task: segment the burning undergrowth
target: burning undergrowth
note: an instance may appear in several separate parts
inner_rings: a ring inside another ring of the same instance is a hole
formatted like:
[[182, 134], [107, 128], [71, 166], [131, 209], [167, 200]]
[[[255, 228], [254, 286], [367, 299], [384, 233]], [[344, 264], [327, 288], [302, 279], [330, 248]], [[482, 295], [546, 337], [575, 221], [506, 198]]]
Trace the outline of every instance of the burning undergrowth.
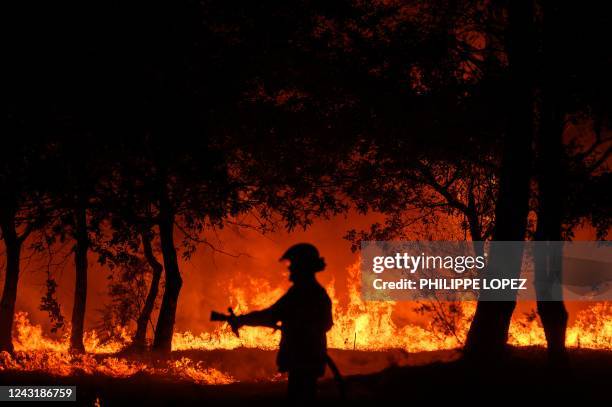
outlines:
[[[69, 331], [57, 340], [45, 336], [40, 326], [31, 324], [26, 313], [17, 313], [15, 321], [15, 354], [0, 353], [0, 370], [41, 371], [55, 376], [88, 375], [103, 375], [115, 377], [129, 377], [140, 373], [172, 380], [186, 380], [201, 384], [228, 384], [238, 381], [279, 380], [283, 377], [275, 373], [273, 353], [278, 343], [280, 333], [267, 328], [243, 328], [238, 339], [225, 324], [212, 331], [195, 334], [189, 331], [175, 333], [171, 357], [159, 359], [150, 354], [135, 355], [124, 351], [131, 339], [131, 331], [119, 327], [113, 336], [115, 340], [103, 342], [95, 331], [88, 332], [85, 338], [86, 354], [74, 354], [69, 351]], [[334, 305], [334, 326], [327, 336], [333, 357], [339, 358], [340, 369], [350, 374], [380, 370], [390, 364], [408, 363], [408, 354], [456, 349], [462, 345], [475, 308], [475, 303], [423, 303], [416, 306], [416, 311], [425, 315], [426, 324], [408, 324], [400, 326], [392, 317], [398, 303], [391, 302], [366, 302], [361, 299], [359, 291], [358, 264], [349, 269], [348, 301], [341, 305], [331, 285], [327, 288]], [[567, 346], [576, 348], [612, 349], [612, 305], [608, 303], [593, 303], [590, 307], [579, 312], [567, 333]], [[545, 337], [538, 319], [532, 313], [515, 316], [511, 325], [509, 343], [516, 346], [545, 346]], [[232, 303], [242, 304], [239, 313], [271, 304], [281, 293], [271, 289], [253, 291], [234, 286]]]
[[44, 371], [56, 376], [69, 376], [77, 374], [98, 374], [116, 377], [127, 377], [140, 373], [173, 378], [190, 380], [202, 384], [224, 384], [231, 383], [235, 380], [229, 375], [207, 366], [201, 361], [194, 361], [186, 357], [157, 360], [152, 358], [145, 359], [137, 357], [121, 356], [124, 342], [109, 342], [102, 344], [94, 331], [88, 333], [85, 340], [87, 353], [83, 354], [69, 352], [69, 334], [64, 335], [63, 340], [55, 340], [44, 337], [40, 326], [30, 324], [26, 313], [17, 313], [15, 322], [17, 334], [14, 341], [15, 345], [15, 351], [14, 355], [4, 352], [0, 353], [0, 370]]

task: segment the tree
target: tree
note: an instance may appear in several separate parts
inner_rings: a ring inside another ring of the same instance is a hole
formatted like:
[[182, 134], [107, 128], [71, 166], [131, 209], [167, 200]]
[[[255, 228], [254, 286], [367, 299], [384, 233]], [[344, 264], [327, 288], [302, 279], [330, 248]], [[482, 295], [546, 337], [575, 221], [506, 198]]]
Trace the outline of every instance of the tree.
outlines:
[[[28, 87], [20, 88], [21, 83], [17, 81], [7, 89], [10, 102], [7, 114], [7, 136], [0, 154], [0, 231], [5, 248], [6, 257], [4, 285], [0, 302], [0, 351], [13, 351], [12, 332], [19, 277], [21, 266], [21, 255], [24, 243], [31, 233], [45, 223], [46, 211], [46, 177], [43, 171], [46, 166], [46, 144], [43, 138], [38, 135], [39, 128], [31, 120], [34, 115], [23, 108], [25, 103], [23, 98], [29, 89]], [[11, 72], [16, 69], [20, 67], [11, 66]]]
[[12, 338], [12, 331], [20, 267], [21, 252], [24, 243], [38, 222], [36, 203], [38, 199], [35, 192], [30, 192], [29, 184], [33, 175], [30, 171], [34, 170], [31, 166], [36, 159], [32, 154], [31, 145], [27, 143], [27, 139], [18, 137], [17, 131], [13, 131], [11, 137], [17, 138], [7, 143], [13, 144], [3, 149], [2, 168], [0, 179], [0, 229], [6, 250], [6, 262], [4, 286], [0, 303], [0, 351], [13, 351]]
[[[534, 238], [539, 241], [562, 241], [563, 203], [568, 194], [562, 180], [568, 177], [562, 138], [564, 131], [564, 115], [561, 110], [560, 101], [563, 84], [559, 79], [556, 66], [562, 63], [561, 45], [554, 36], [559, 33], [559, 20], [554, 11], [555, 6], [545, 1], [543, 5], [542, 29], [541, 72], [538, 82], [540, 86], [539, 132], [537, 153], [536, 174], [538, 190], [537, 224]], [[553, 243], [545, 253], [536, 252], [535, 271], [538, 312], [542, 321], [548, 345], [548, 354], [558, 363], [565, 359], [565, 333], [568, 315], [562, 300], [562, 294], [560, 283], [562, 278], [560, 257], [561, 253], [557, 252]]]
[[[534, 82], [532, 62], [534, 58], [534, 5], [532, 1], [509, 2], [506, 43], [510, 76], [509, 92], [507, 96], [510, 102], [507, 129], [503, 141], [499, 186], [495, 212], [494, 241], [524, 241], [527, 229], [527, 217], [529, 209], [531, 168], [532, 156], [531, 146], [534, 128]], [[467, 336], [465, 349], [468, 355], [487, 358], [493, 355], [499, 355], [505, 348], [510, 320], [517, 301], [488, 301], [484, 298], [479, 300], [474, 318]], [[520, 274], [522, 262], [522, 248], [518, 248], [504, 260], [505, 264], [502, 268], [498, 254], [493, 249], [489, 255], [487, 271], [492, 278], [503, 269], [504, 277], [511, 278]]]
[[[104, 203], [100, 200], [96, 190], [108, 162], [104, 160], [104, 147], [97, 143], [98, 148], [93, 149], [96, 144], [93, 137], [87, 135], [86, 130], [81, 130], [79, 124], [72, 124], [78, 129], [68, 128], [60, 129], [65, 134], [58, 138], [55, 165], [56, 171], [53, 192], [55, 210], [56, 230], [61, 234], [69, 234], [74, 242], [73, 252], [74, 256], [75, 278], [74, 299], [71, 320], [71, 329], [70, 346], [72, 351], [85, 352], [83, 340], [88, 284], [88, 256], [91, 244], [90, 232], [99, 234]], [[77, 117], [77, 122], [83, 119]]]
[[[125, 179], [109, 181], [107, 187], [113, 199], [107, 203], [108, 223], [103, 236], [95, 241], [93, 249], [99, 256], [99, 262], [109, 267], [111, 272], [110, 277], [113, 281], [108, 288], [113, 301], [105, 310], [106, 331], [119, 322], [122, 327], [132, 322], [136, 322], [136, 329], [132, 337], [131, 349], [137, 351], [147, 350], [147, 329], [152, 320], [152, 314], [158, 303], [158, 294], [164, 267], [157, 259], [153, 244], [156, 235], [153, 229], [155, 219], [150, 207], [146, 207], [142, 212], [138, 206], [140, 197], [132, 187], [125, 183]], [[147, 278], [150, 274], [149, 284], [147, 288]], [[122, 187], [115, 183], [119, 181]]]
[[[605, 163], [611, 150], [609, 138], [602, 137], [601, 133], [609, 126], [609, 113], [605, 113], [606, 103], [601, 94], [609, 87], [609, 80], [604, 72], [609, 65], [609, 53], [601, 51], [606, 48], [601, 41], [605, 35], [593, 21], [598, 19], [602, 10], [594, 3], [585, 3], [579, 12], [568, 6], [543, 0], [541, 10], [541, 49], [539, 55], [539, 75], [538, 79], [539, 101], [537, 157], [536, 176], [538, 188], [537, 226], [534, 239], [544, 241], [558, 241], [571, 239], [571, 232], [577, 221], [606, 209], [605, 195], [589, 196], [590, 204], [579, 198], [582, 215], [576, 216], [577, 206], [570, 204], [594, 183], [602, 175], [594, 175], [597, 171], [606, 173]], [[552, 283], [562, 282], [560, 253], [548, 253], [545, 258], [537, 259], [536, 268], [538, 310], [546, 335], [551, 363], [562, 364], [566, 361], [565, 334], [568, 316], [562, 300], [560, 285]], [[572, 121], [577, 122], [591, 121], [594, 140], [590, 146], [582, 148], [563, 142], [567, 127]], [[605, 221], [592, 223], [606, 233], [610, 223]], [[572, 63], [566, 64], [567, 55], [572, 55]], [[550, 287], [557, 287], [553, 293]]]
[[155, 306], [156, 299], [158, 294], [160, 282], [163, 270], [163, 266], [156, 258], [154, 254], [151, 242], [151, 238], [148, 234], [144, 233], [141, 236], [143, 251], [145, 257], [152, 271], [152, 276], [148, 293], [137, 320], [137, 327], [133, 339], [133, 344], [137, 347], [143, 347], [146, 343], [146, 337], [147, 327], [151, 319], [151, 315]]

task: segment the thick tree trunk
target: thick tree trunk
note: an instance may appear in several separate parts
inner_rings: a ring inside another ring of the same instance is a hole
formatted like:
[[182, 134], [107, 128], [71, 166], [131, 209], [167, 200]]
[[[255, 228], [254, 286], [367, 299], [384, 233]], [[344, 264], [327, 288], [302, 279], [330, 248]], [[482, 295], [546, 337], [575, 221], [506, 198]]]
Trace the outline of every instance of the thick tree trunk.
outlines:
[[174, 228], [174, 214], [167, 195], [167, 190], [161, 196], [160, 201], [159, 220], [158, 224], [159, 228], [161, 248], [163, 257], [165, 276], [165, 286], [164, 293], [156, 327], [153, 346], [153, 350], [167, 353], [171, 351], [172, 340], [178, 299], [182, 283], [173, 236]]
[[566, 353], [565, 340], [568, 316], [563, 300], [562, 287], [562, 251], [561, 240], [561, 233], [563, 210], [563, 203], [566, 199], [562, 184], [563, 180], [562, 149], [562, 119], [555, 108], [549, 105], [554, 102], [543, 98], [540, 147], [540, 161], [538, 177], [539, 201], [536, 240], [541, 241], [551, 241], [551, 243], [541, 243], [547, 247], [536, 252], [535, 273], [536, 281], [537, 307], [544, 329], [547, 340], [549, 359], [552, 364], [565, 364], [567, 357]]
[[75, 282], [74, 299], [72, 315], [72, 325], [70, 343], [71, 350], [81, 352], [85, 351], [83, 340], [87, 293], [87, 283], [88, 263], [87, 256], [89, 245], [89, 241], [87, 223], [87, 212], [84, 206], [74, 210], [75, 222], [75, 238], [76, 242], [74, 251], [75, 271]]
[[[530, 180], [531, 146], [533, 135], [533, 83], [532, 78], [534, 6], [533, 0], [516, 0], [508, 3], [508, 13], [509, 19], [506, 37], [510, 74], [510, 84], [508, 93], [510, 110], [507, 131], [504, 141], [502, 161], [493, 240], [500, 241], [523, 241], [526, 230], [529, 200]], [[515, 299], [495, 302], [489, 301], [485, 298], [478, 303], [476, 312], [466, 340], [465, 351], [467, 356], [489, 360], [501, 355], [506, 345], [510, 320], [516, 304]], [[522, 248], [517, 248], [511, 257], [511, 261], [501, 261], [494, 247], [489, 255], [488, 275], [493, 278], [503, 270], [504, 277], [518, 277], [521, 271], [522, 255]]]
[[567, 354], [565, 344], [568, 314], [562, 299], [561, 280], [561, 272], [562, 268], [561, 258], [562, 246], [554, 241], [548, 248], [541, 248], [542, 253], [536, 255], [535, 269], [536, 279], [537, 310], [543, 325], [547, 343], [549, 362], [554, 365], [565, 365], [567, 362]]
[[[563, 187], [565, 170], [563, 163], [563, 115], [559, 107], [559, 96], [558, 87], [562, 86], [556, 78], [556, 64], [561, 62], [561, 52], [556, 35], [562, 27], [558, 26], [555, 10], [556, 4], [550, 1], [543, 2], [544, 30], [540, 93], [541, 99], [538, 158], [538, 180], [539, 202], [537, 219], [536, 240], [557, 242], [562, 240], [563, 204], [567, 197]], [[555, 364], [564, 364], [567, 360], [565, 341], [568, 315], [562, 299], [561, 281], [562, 281], [561, 243], [542, 243], [548, 246], [548, 250], [542, 250], [540, 258], [536, 258], [535, 266], [537, 307], [544, 329], [548, 346], [549, 360]]]
[[16, 232], [15, 225], [15, 215], [14, 211], [8, 210], [2, 210], [0, 214], [0, 227], [6, 250], [6, 269], [4, 285], [0, 307], [0, 351], [7, 351], [12, 353], [14, 349], [12, 342], [12, 331], [17, 293], [18, 282], [20, 267], [20, 256], [22, 243]]
[[133, 340], [133, 346], [140, 348], [144, 348], [146, 345], [146, 336], [148, 323], [151, 317], [151, 316], [159, 290], [159, 285], [163, 268], [162, 264], [158, 262], [153, 252], [150, 238], [146, 233], [142, 233], [142, 240], [144, 255], [153, 272], [151, 283], [144, 305], [137, 321], [137, 328]]

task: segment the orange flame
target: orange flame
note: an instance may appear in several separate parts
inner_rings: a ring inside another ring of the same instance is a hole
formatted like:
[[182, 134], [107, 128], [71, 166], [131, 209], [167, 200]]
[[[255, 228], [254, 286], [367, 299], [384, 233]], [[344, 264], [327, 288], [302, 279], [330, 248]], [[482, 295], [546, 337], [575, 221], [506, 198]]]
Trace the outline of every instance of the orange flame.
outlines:
[[69, 352], [69, 331], [59, 340], [50, 339], [44, 336], [40, 325], [32, 325], [29, 321], [27, 313], [18, 312], [15, 317], [15, 326], [16, 336], [14, 337], [15, 355], [12, 356], [6, 352], [0, 353], [0, 370], [44, 371], [53, 375], [68, 376], [78, 372], [88, 374], [96, 373], [117, 377], [128, 377], [140, 372], [144, 372], [151, 375], [168, 376], [190, 380], [202, 384], [227, 384], [235, 381], [231, 376], [215, 369], [203, 366], [201, 362], [195, 363], [190, 358], [183, 358], [179, 360], [168, 360], [161, 366], [151, 366], [146, 363], [113, 356], [103, 356], [119, 352], [130, 337], [127, 329], [121, 328], [122, 341], [118, 341], [101, 344], [95, 331], [87, 332], [84, 340], [87, 354], [73, 354]]
[[[359, 262], [349, 268], [348, 304], [342, 307], [335, 293], [333, 282], [326, 288], [333, 302], [334, 325], [328, 336], [328, 346], [337, 349], [375, 350], [402, 349], [411, 352], [428, 351], [457, 348], [461, 346], [467, 333], [476, 306], [475, 302], [464, 302], [455, 304], [460, 308], [460, 315], [464, 316], [454, 328], [456, 335], [450, 335], [433, 324], [423, 326], [415, 324], [398, 326], [391, 317], [399, 304], [393, 301], [375, 302], [361, 300], [360, 287]], [[206, 349], [234, 349], [240, 347], [268, 349], [276, 349], [281, 334], [268, 328], [259, 328], [247, 327], [241, 329], [240, 339], [236, 337], [226, 324], [214, 330], [195, 335], [189, 331], [174, 334], [172, 350]], [[567, 328], [567, 346], [595, 349], [612, 349], [612, 305], [608, 303], [595, 303], [589, 308], [579, 312], [573, 325]], [[267, 281], [252, 279], [251, 285], [258, 288], [256, 292], [249, 294], [242, 288], [234, 288], [230, 291], [234, 293], [231, 303], [240, 304], [236, 311], [240, 313], [270, 305], [283, 294], [280, 289], [270, 289]], [[527, 320], [519, 315], [514, 316], [509, 332], [509, 344], [517, 346], [546, 346], [546, 341], [541, 324], [538, 319]]]
[[[0, 354], [0, 370], [45, 371], [54, 375], [67, 376], [79, 372], [90, 374], [96, 373], [117, 377], [128, 377], [140, 372], [189, 380], [203, 384], [225, 384], [237, 381], [231, 375], [185, 357], [178, 360], [166, 360], [152, 365], [142, 361], [127, 359], [116, 355], [130, 340], [130, 332], [125, 328], [119, 328], [117, 341], [102, 343], [95, 331], [87, 332], [85, 338], [86, 355], [77, 355], [69, 353], [69, 332], [58, 340], [45, 337], [40, 326], [31, 324], [26, 313], [16, 313], [15, 324], [15, 357], [5, 352]], [[348, 300], [345, 305], [341, 304], [335, 292], [333, 281], [327, 288], [333, 303], [334, 326], [328, 334], [329, 347], [339, 349], [376, 350], [401, 349], [411, 352], [460, 348], [466, 334], [475, 308], [475, 302], [456, 303], [462, 317], [458, 319], [452, 335], [433, 323], [398, 325], [392, 317], [399, 304], [393, 301], [381, 302], [366, 302], [361, 299], [360, 292], [359, 263], [349, 267]], [[172, 346], [174, 351], [192, 350], [234, 349], [240, 347], [267, 349], [277, 349], [280, 333], [267, 328], [244, 327], [238, 339], [225, 323], [210, 332], [195, 334], [188, 331], [175, 333]], [[594, 303], [590, 308], [580, 311], [567, 332], [567, 346], [572, 347], [598, 349], [612, 349], [612, 303]], [[252, 279], [253, 290], [242, 287], [231, 287], [232, 303], [242, 304], [235, 311], [242, 313], [269, 305], [282, 295], [282, 291], [271, 287], [268, 282]], [[509, 343], [518, 346], [545, 346], [546, 342], [541, 324], [537, 318], [526, 318], [515, 315], [509, 331]], [[279, 380], [276, 376], [269, 380]]]

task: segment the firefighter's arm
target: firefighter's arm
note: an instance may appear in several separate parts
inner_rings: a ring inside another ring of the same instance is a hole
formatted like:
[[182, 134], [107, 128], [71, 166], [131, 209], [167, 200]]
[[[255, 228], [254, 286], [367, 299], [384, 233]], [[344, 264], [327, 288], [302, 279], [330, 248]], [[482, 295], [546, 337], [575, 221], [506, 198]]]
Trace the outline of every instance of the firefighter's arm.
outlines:
[[236, 317], [237, 326], [261, 326], [275, 328], [279, 328], [278, 322], [282, 320], [283, 311], [285, 307], [286, 299], [286, 295], [278, 300], [275, 304], [263, 310], [255, 311], [242, 315]]

